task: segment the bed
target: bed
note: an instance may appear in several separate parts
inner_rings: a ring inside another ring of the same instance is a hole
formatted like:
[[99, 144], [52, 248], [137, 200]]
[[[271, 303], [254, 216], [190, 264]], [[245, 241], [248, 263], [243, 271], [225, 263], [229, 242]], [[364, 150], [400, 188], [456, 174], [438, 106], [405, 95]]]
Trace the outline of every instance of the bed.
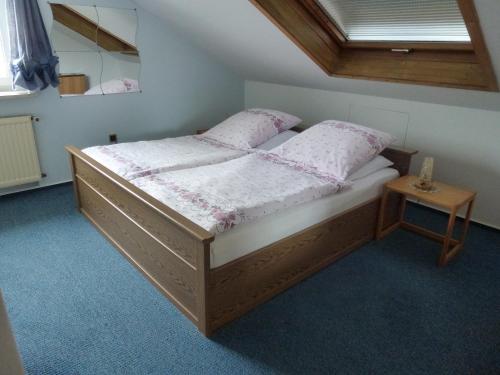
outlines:
[[[302, 212], [317, 215], [310, 221], [302, 221], [290, 211], [281, 210], [262, 219], [237, 226], [231, 231], [216, 235], [144, 191], [73, 146], [68, 146], [73, 174], [78, 209], [109, 239], [112, 244], [194, 323], [204, 335], [210, 336], [214, 331], [374, 238], [383, 182], [396, 177], [397, 172], [387, 170], [336, 196], [335, 203], [329, 202], [327, 196], [301, 205]], [[382, 154], [394, 163], [394, 168], [401, 175], [407, 175], [413, 151], [388, 147]], [[396, 195], [390, 198], [390, 208], [385, 216], [385, 226], [397, 220], [400, 198]], [[267, 221], [287, 220], [282, 233], [262, 231]], [[236, 238], [246, 238], [235, 246]], [[330, 204], [332, 210], [320, 210]], [[355, 194], [348, 198], [341, 194]], [[259, 239], [255, 241], [256, 232]]]

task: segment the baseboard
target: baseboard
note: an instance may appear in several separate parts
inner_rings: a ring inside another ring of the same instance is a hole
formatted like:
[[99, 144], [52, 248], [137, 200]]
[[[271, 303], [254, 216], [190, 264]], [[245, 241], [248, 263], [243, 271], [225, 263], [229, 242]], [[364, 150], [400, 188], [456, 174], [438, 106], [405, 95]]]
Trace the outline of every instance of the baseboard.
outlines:
[[0, 197], [4, 196], [8, 196], [17, 194], [34, 190], [51, 188], [70, 183], [72, 183], [72, 182], [71, 178], [70, 180], [65, 180], [45, 185], [40, 186], [40, 185], [35, 186], [31, 186], [18, 189], [16, 189], [12, 191], [7, 190], [3, 192], [0, 191]]
[[[438, 213], [446, 216], [449, 212], [445, 210], [438, 207], [432, 206], [412, 199], [408, 199], [409, 204], [415, 207], [419, 207], [434, 213]], [[491, 230], [500, 231], [500, 226], [499, 226], [479, 220], [475, 219], [471, 219], [471, 223], [484, 227]], [[462, 222], [464, 219], [464, 214], [457, 214], [457, 216]]]

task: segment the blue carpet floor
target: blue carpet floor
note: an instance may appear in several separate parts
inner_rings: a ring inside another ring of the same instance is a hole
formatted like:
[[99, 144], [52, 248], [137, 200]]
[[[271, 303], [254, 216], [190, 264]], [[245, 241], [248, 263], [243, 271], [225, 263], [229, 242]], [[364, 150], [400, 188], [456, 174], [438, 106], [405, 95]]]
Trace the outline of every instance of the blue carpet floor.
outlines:
[[[500, 373], [500, 232], [473, 225], [463, 253], [445, 269], [438, 269], [435, 264], [439, 248], [437, 244], [403, 231], [397, 231], [382, 241], [369, 244], [219, 331], [211, 340], [205, 338], [98, 233], [74, 208], [71, 186], [64, 186], [0, 198], [0, 287], [3, 291], [17, 341], [28, 374], [268, 374], [489, 374]], [[413, 220], [443, 230], [447, 218], [422, 208], [410, 207], [409, 215]]]

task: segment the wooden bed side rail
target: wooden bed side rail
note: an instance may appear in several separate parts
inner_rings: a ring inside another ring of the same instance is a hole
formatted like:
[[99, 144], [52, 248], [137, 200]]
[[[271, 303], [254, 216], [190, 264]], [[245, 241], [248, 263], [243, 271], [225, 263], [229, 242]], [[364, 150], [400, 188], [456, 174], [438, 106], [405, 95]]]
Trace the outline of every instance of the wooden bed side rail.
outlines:
[[67, 146], [66, 150], [70, 153], [70, 162], [73, 174], [75, 193], [78, 208], [117, 249], [167, 297], [206, 335], [210, 334], [207, 322], [206, 300], [207, 296], [207, 280], [210, 269], [210, 245], [214, 239], [214, 235], [147, 194], [91, 158], [74, 146]]

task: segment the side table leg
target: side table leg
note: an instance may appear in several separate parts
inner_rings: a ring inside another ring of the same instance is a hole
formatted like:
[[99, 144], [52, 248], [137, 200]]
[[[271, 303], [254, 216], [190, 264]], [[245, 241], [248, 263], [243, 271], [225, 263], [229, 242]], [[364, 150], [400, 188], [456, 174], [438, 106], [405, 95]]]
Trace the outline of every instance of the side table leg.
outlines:
[[438, 263], [439, 266], [445, 266], [448, 260], [447, 257], [449, 249], [451, 239], [452, 239], [454, 227], [456, 219], [457, 210], [455, 207], [450, 214], [446, 235], [443, 242], [443, 246], [441, 254]]
[[381, 201], [380, 205], [376, 232], [376, 238], [377, 240], [381, 239], [383, 230], [384, 218], [384, 213], [387, 200], [389, 192], [387, 188], [385, 187], [384, 187]]
[[464, 245], [463, 244], [465, 241], [466, 236], [468, 231], [471, 217], [472, 210], [474, 203], [475, 199], [473, 199], [469, 202], [466, 215], [464, 223], [463, 231], [460, 240], [460, 244]]
[[402, 195], [401, 197], [399, 215], [399, 223], [401, 224], [404, 220], [407, 199], [405, 195]]

